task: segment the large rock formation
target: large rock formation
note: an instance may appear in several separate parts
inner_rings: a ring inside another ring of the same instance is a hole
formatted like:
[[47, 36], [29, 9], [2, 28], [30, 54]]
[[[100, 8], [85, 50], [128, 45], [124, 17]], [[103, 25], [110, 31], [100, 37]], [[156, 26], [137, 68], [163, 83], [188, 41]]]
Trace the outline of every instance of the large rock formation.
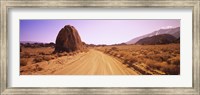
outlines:
[[80, 37], [77, 30], [72, 26], [70, 25], [66, 25], [65, 27], [60, 30], [57, 36], [56, 40], [55, 51], [53, 52], [65, 52], [63, 51], [69, 52], [77, 50], [81, 50], [83, 49], [83, 45]]

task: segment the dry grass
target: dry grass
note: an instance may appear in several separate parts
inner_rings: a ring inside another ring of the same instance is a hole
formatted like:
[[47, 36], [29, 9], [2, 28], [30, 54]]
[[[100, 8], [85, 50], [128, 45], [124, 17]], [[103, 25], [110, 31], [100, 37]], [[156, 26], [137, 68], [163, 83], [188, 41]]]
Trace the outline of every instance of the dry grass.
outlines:
[[166, 61], [170, 64], [177, 65], [180, 65], [180, 55], [178, 56], [176, 56], [169, 59]]
[[[22, 59], [22, 61], [20, 60], [21, 62], [19, 63], [25, 64], [26, 62], [25, 63], [24, 58], [28, 59], [25, 61], [29, 61], [31, 63], [36, 63], [44, 61], [49, 61], [55, 59], [59, 57], [66, 56], [73, 56], [79, 53], [84, 52], [88, 52], [88, 49], [81, 50], [72, 52], [67, 53], [69, 52], [54, 53], [53, 54], [54, 48], [50, 47], [41, 47], [35, 48], [37, 47], [33, 48], [29, 47], [26, 48], [24, 47], [19, 48], [21, 49], [20, 55], [20, 59]], [[29, 60], [29, 59], [33, 59], [34, 60]], [[24, 66], [23, 64], [22, 66]]]
[[31, 74], [38, 71], [43, 71], [44, 69], [42, 65], [46, 64], [48, 64], [46, 63], [51, 64], [49, 63], [55, 60], [60, 57], [67, 56], [71, 57], [80, 53], [87, 52], [88, 52], [88, 49], [81, 50], [72, 52], [69, 52], [53, 53], [54, 52], [54, 48], [52, 47], [33, 47], [35, 48], [27, 47], [20, 47], [20, 73], [23, 74]]
[[43, 56], [43, 60], [48, 61], [56, 58], [54, 57], [56, 56], [49, 55], [45, 55], [47, 56]]
[[34, 60], [35, 63], [42, 62], [43, 60], [43, 56], [36, 56]]
[[25, 58], [21, 59], [20, 60], [20, 66], [26, 66], [28, 62], [29, 61]]
[[20, 55], [20, 57], [25, 58], [30, 58], [31, 56], [30, 52], [21, 52]]
[[[125, 65], [126, 63], [128, 67], [140, 66], [146, 68], [146, 70], [150, 70], [155, 73], [156, 71], [160, 71], [166, 73], [164, 74], [175, 75], [180, 74], [180, 44], [169, 44], [167, 45], [130, 45], [112, 46], [98, 47], [97, 49], [105, 53], [115, 57], [121, 60]], [[144, 71], [139, 71], [143, 74], [148, 74]]]
[[[169, 44], [167, 45], [128, 45], [112, 46], [92, 47], [109, 55], [121, 60], [122, 63], [126, 65], [130, 68], [133, 68], [142, 74], [163, 74], [176, 75], [180, 74], [180, 44]], [[26, 70], [38, 71], [43, 70], [41, 67], [37, 67], [37, 64], [40, 64], [40, 62], [53, 60], [59, 57], [66, 56], [72, 57], [80, 53], [84, 52], [88, 52], [88, 49], [72, 52], [66, 53], [68, 52], [57, 53], [53, 53], [54, 49], [55, 48], [49, 47], [42, 47], [38, 48], [22, 48], [20, 54], [20, 66], [24, 68], [24, 66], [28, 68], [29, 64], [35, 65], [31, 67], [30, 66], [30, 70], [28, 69]], [[27, 69], [22, 69], [25, 70]]]

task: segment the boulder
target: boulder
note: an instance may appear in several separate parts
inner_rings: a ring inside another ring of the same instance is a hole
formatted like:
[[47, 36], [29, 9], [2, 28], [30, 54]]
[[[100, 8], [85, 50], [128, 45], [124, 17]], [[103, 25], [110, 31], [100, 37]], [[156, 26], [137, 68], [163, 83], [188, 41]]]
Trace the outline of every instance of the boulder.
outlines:
[[83, 48], [83, 44], [77, 30], [72, 26], [71, 25], [67, 25], [63, 27], [59, 32], [56, 39], [55, 50], [54, 52], [65, 52], [63, 51], [67, 52], [70, 52], [78, 50], [82, 50]]

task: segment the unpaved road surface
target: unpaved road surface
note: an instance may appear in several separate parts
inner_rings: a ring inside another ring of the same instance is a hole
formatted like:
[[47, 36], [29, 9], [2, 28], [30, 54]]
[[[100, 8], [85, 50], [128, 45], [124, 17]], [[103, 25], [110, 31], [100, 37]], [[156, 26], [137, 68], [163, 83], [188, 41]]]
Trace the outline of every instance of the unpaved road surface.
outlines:
[[34, 74], [38, 74], [57, 75], [133, 75], [137, 74], [135, 71], [123, 64], [118, 60], [114, 58], [111, 56], [107, 55], [102, 52], [92, 49], [85, 53], [77, 54], [76, 56], [72, 56], [70, 57], [66, 56], [56, 59], [52, 61], [39, 63], [40, 67], [44, 68], [42, 69], [44, 70], [33, 73]]
[[99, 51], [95, 50], [91, 50], [76, 60], [70, 63], [65, 65], [63, 69], [59, 70], [54, 72], [54, 74], [64, 74], [81, 75], [111, 75], [116, 74], [114, 75], [119, 75], [138, 74], [126, 66], [121, 63], [121, 62], [114, 58]]

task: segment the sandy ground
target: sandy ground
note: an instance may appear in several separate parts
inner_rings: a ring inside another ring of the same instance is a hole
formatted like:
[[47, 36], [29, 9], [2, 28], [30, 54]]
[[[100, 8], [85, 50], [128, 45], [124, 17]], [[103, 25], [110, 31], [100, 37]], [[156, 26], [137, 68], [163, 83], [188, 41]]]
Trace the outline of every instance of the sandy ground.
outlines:
[[41, 71], [36, 71], [33, 73], [31, 74], [37, 74], [42, 75], [40, 74], [57, 75], [134, 75], [138, 73], [133, 70], [132, 70], [118, 60], [97, 50], [92, 49], [85, 53], [81, 53], [74, 56], [64, 56], [54, 60], [37, 63], [42, 69]]

